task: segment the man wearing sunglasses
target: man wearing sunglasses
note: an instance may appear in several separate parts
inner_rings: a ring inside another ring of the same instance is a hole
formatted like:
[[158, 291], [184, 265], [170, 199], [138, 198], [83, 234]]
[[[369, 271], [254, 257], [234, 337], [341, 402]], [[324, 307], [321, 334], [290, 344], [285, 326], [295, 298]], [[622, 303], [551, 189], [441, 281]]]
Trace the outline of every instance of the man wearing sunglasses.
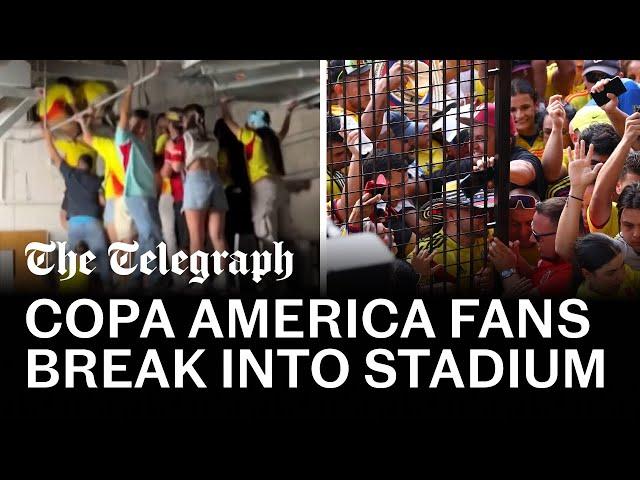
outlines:
[[539, 196], [534, 192], [530, 190], [522, 188], [517, 188], [510, 191], [509, 204], [509, 240], [512, 242], [519, 241], [520, 256], [526, 261], [526, 265], [522, 264], [518, 270], [531, 271], [538, 262], [539, 256], [537, 245], [532, 236], [532, 232], [531, 225], [537, 204], [540, 200]]
[[528, 277], [531, 281], [529, 295], [535, 295], [543, 297], [566, 296], [571, 295], [573, 269], [572, 264], [561, 258], [556, 252], [555, 242], [559, 221], [566, 202], [565, 198], [552, 198], [536, 204], [531, 226], [531, 240], [536, 243], [540, 258], [535, 268], [529, 272], [522, 272], [520, 258], [519, 243], [514, 242], [509, 248], [498, 239], [494, 238], [489, 247], [489, 258], [501, 277], [504, 288], [509, 289], [524, 277]]

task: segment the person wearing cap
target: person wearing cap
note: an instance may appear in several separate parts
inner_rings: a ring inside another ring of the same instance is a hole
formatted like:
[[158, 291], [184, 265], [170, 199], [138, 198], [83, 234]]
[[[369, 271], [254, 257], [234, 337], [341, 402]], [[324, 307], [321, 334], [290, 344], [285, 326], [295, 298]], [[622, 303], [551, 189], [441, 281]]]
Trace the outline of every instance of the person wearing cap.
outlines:
[[[625, 131], [625, 123], [628, 116], [625, 112], [620, 109], [620, 99], [612, 93], [608, 93], [607, 96], [610, 100], [599, 108], [604, 111], [610, 123], [614, 126], [616, 131], [621, 136], [623, 136]], [[611, 80], [609, 79], [601, 79], [591, 89], [592, 93], [603, 92], [607, 85]], [[631, 146], [636, 150], [640, 150], [640, 138]], [[634, 108], [640, 108], [640, 105], [635, 105]]]
[[[394, 153], [415, 153], [416, 159], [410, 162], [407, 169], [407, 189], [409, 194], [418, 196], [427, 195], [429, 191], [428, 179], [437, 177], [445, 165], [445, 157], [442, 145], [430, 134], [427, 122], [410, 120], [407, 116], [403, 116], [397, 111], [390, 111], [387, 119], [388, 123], [382, 128], [379, 138], [384, 139], [376, 141], [378, 149], [386, 149]], [[438, 187], [434, 185], [434, 189], [438, 190]]]
[[252, 186], [252, 220], [256, 237], [265, 243], [265, 248], [273, 248], [273, 242], [279, 241], [284, 237], [291, 238], [296, 237], [289, 207], [289, 194], [282, 179], [285, 174], [282, 152], [280, 143], [285, 137], [289, 128], [291, 113], [297, 105], [295, 101], [288, 104], [285, 119], [279, 133], [275, 133], [270, 125], [270, 114], [264, 110], [251, 111], [244, 126], [237, 125], [232, 116], [229, 107], [230, 98], [224, 97], [220, 99], [222, 116], [229, 129], [244, 146], [248, 176]]
[[424, 221], [416, 220], [415, 196], [407, 192], [407, 169], [408, 157], [403, 154], [389, 153], [379, 150], [365, 158], [362, 162], [362, 178], [358, 178], [359, 162], [355, 152], [348, 173], [347, 193], [343, 197], [343, 205], [349, 205], [351, 211], [355, 201], [360, 196], [354, 193], [364, 190], [372, 195], [380, 192], [381, 198], [375, 208], [375, 219], [393, 231], [394, 238], [397, 245], [397, 258], [404, 258], [411, 250], [415, 244], [415, 235], [429, 226]]
[[504, 288], [508, 289], [515, 283], [526, 277], [531, 280], [530, 289], [526, 296], [554, 297], [555, 296], [566, 297], [572, 294], [573, 265], [558, 255], [555, 245], [560, 218], [566, 203], [565, 198], [552, 198], [536, 204], [531, 226], [531, 240], [536, 242], [539, 253], [539, 260], [535, 268], [528, 275], [519, 270], [519, 245], [516, 241], [508, 247], [497, 238], [492, 239], [488, 251], [489, 259], [499, 274]]
[[370, 79], [371, 61], [363, 60], [330, 60], [328, 70], [330, 114], [343, 118], [343, 124], [347, 126], [347, 116], [359, 126], [362, 113], [368, 105], [370, 98]]
[[[510, 115], [510, 134], [511, 138], [510, 153], [510, 176], [511, 188], [522, 187], [533, 190], [541, 199], [546, 191], [547, 185], [542, 164], [538, 158], [522, 147], [515, 145], [515, 140], [517, 132], [513, 118]], [[495, 104], [491, 103], [478, 106], [474, 115], [473, 140], [473, 170], [481, 171], [494, 165], [494, 157], [496, 153], [496, 113]]]
[[413, 257], [426, 249], [430, 253], [436, 252], [432, 259], [434, 263], [444, 267], [435, 274], [435, 279], [442, 282], [458, 283], [462, 291], [466, 292], [473, 289], [476, 276], [481, 274], [485, 268], [484, 260], [486, 225], [491, 219], [494, 203], [494, 196], [492, 191], [486, 192], [482, 189], [473, 194], [466, 189], [461, 189], [447, 192], [444, 198], [436, 199], [426, 204], [422, 211], [423, 218], [433, 224], [439, 216], [444, 222], [442, 229], [432, 235], [419, 239], [418, 246], [406, 257], [410, 262]]
[[[608, 79], [612, 79], [617, 76], [622, 76], [622, 68], [620, 60], [585, 60], [583, 73], [584, 83], [589, 93], [599, 80]], [[627, 91], [618, 97], [618, 108], [627, 115], [634, 113], [634, 105], [640, 105], [640, 86], [631, 79], [625, 78], [620, 78]], [[588, 106], [597, 106], [594, 99], [590, 96], [590, 100], [585, 104]]]

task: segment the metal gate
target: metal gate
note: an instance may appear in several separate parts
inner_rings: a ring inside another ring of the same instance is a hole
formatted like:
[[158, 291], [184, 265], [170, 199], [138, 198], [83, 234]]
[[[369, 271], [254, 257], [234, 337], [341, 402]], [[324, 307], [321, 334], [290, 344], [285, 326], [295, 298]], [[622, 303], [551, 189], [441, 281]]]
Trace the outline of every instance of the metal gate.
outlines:
[[367, 232], [377, 233], [396, 257], [390, 272], [391, 284], [416, 286], [418, 294], [449, 294], [482, 293], [495, 273], [488, 268], [487, 245], [492, 235], [508, 242], [508, 213], [510, 140], [509, 133], [511, 61], [479, 60], [330, 60], [328, 64], [327, 103], [327, 214], [344, 236]]

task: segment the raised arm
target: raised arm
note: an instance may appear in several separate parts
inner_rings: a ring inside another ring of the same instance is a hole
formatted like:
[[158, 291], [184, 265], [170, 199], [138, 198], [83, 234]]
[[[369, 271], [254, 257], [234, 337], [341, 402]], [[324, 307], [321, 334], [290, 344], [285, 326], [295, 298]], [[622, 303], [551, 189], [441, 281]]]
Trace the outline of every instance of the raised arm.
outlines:
[[277, 135], [281, 143], [285, 137], [289, 130], [292, 111], [293, 111], [299, 103], [296, 101], [292, 101], [287, 107], [287, 112], [280, 131]]
[[557, 92], [563, 96], [567, 96], [570, 92], [575, 79], [576, 69], [575, 60], [556, 60], [557, 67], [558, 67], [552, 78], [553, 87]]
[[[611, 93], [607, 93], [609, 100], [605, 105], [601, 106], [611, 121], [617, 133], [621, 136], [623, 136], [625, 131], [625, 122], [627, 117], [626, 113], [619, 109], [619, 101], [618, 97]], [[602, 92], [611, 79], [601, 79], [591, 89], [591, 94]]]
[[570, 192], [565, 206], [558, 223], [555, 245], [556, 253], [566, 261], [570, 261], [574, 258], [575, 244], [579, 234], [579, 227], [582, 210], [584, 194], [588, 186], [596, 180], [597, 175], [603, 164], [599, 162], [594, 168], [591, 163], [594, 147], [592, 143], [585, 156], [585, 141], [581, 140], [575, 159], [571, 148], [567, 149], [570, 163], [568, 169], [570, 181]]
[[[82, 115], [76, 114], [73, 118], [79, 125], [81, 129], [83, 141], [88, 145], [92, 145], [93, 136], [89, 128], [88, 123]], [[91, 113], [91, 117], [94, 112], [92, 108]]]
[[44, 127], [42, 127], [45, 144], [49, 155], [56, 167], [56, 168], [60, 168], [61, 164], [65, 161], [61, 156], [55, 147], [50, 130]]
[[[342, 207], [347, 211], [345, 218], [349, 217], [352, 209], [355, 204], [365, 193], [361, 190], [361, 181], [362, 177], [360, 153], [358, 146], [360, 141], [359, 136], [359, 130], [352, 130], [347, 135], [347, 145], [352, 154], [347, 173], [347, 181], [341, 198], [342, 202]], [[364, 184], [362, 184], [362, 189], [364, 188]]]
[[545, 147], [541, 161], [545, 177], [548, 182], [554, 182], [560, 178], [562, 171], [563, 149], [563, 136], [562, 131], [566, 116], [561, 95], [554, 95], [549, 100], [549, 104], [547, 110], [552, 120], [552, 131]]
[[[380, 78], [376, 80], [374, 90], [376, 95], [371, 95], [370, 99], [361, 118], [361, 127], [364, 131], [365, 135], [374, 141], [377, 140], [379, 134], [382, 128], [385, 110], [388, 105], [388, 92], [398, 90], [403, 84], [403, 75], [413, 75], [415, 71], [413, 64], [405, 63], [401, 66], [401, 62], [397, 62], [388, 70], [388, 75]], [[373, 76], [373, 67], [371, 73]]]
[[229, 109], [230, 98], [225, 96], [220, 99], [220, 102], [222, 117], [228, 127], [234, 135], [234, 136], [238, 137], [242, 128], [234, 120]]
[[534, 166], [530, 163], [526, 161], [522, 160], [515, 160], [510, 162], [510, 181], [515, 184], [519, 186], [526, 186], [535, 180], [536, 176], [536, 172]]
[[603, 166], [601, 171], [596, 180], [591, 202], [589, 208], [589, 220], [596, 227], [601, 227], [609, 221], [612, 206], [611, 201], [612, 195], [615, 190], [616, 184], [630, 150], [635, 141], [640, 135], [640, 113], [637, 112], [627, 118], [626, 122], [625, 131], [620, 142]]
[[118, 127], [123, 130], [127, 130], [129, 125], [129, 120], [131, 108], [131, 102], [133, 89], [133, 85], [131, 83], [127, 88], [122, 98], [119, 109], [119, 115]]

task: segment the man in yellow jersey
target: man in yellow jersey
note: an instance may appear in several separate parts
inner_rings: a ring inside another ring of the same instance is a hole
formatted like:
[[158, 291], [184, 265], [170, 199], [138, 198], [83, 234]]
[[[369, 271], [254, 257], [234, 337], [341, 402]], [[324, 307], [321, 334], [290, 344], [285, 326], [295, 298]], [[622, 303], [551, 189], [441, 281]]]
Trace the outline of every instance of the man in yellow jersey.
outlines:
[[113, 138], [95, 135], [91, 132], [88, 120], [77, 115], [76, 114], [75, 119], [81, 127], [83, 140], [95, 150], [103, 160], [104, 164], [104, 186], [105, 206], [103, 219], [110, 243], [117, 241], [131, 240], [131, 238], [118, 238], [114, 221], [115, 207], [115, 203], [118, 198], [122, 196], [124, 189], [124, 168]]
[[245, 157], [249, 179], [252, 185], [252, 220], [256, 237], [264, 243], [264, 247], [268, 249], [273, 248], [273, 242], [281, 241], [284, 237], [294, 239], [295, 234], [289, 208], [289, 194], [281, 177], [285, 174], [280, 143], [288, 132], [292, 110], [297, 106], [296, 102], [290, 103], [280, 132], [276, 134], [270, 127], [270, 117], [267, 111], [259, 110], [251, 112], [244, 127], [237, 124], [234, 120], [229, 109], [230, 98], [224, 97], [220, 99], [223, 119], [236, 138], [244, 145]]
[[[621, 242], [625, 255], [625, 262], [635, 269], [640, 269], [640, 182], [635, 181], [635, 174], [622, 176], [626, 162], [630, 157], [633, 163], [638, 152], [631, 152], [631, 147], [640, 136], [640, 113], [635, 113], [627, 118], [625, 132], [622, 139], [601, 170], [596, 180], [591, 202], [587, 211], [587, 215], [590, 231], [604, 233]], [[617, 203], [612, 202], [617, 193], [619, 195]]]
[[447, 192], [444, 199], [438, 199], [426, 205], [422, 212], [424, 219], [428, 221], [435, 216], [444, 215], [445, 221], [442, 231], [419, 240], [418, 248], [413, 250], [407, 257], [409, 262], [417, 253], [427, 249], [430, 253], [436, 251], [432, 262], [444, 266], [434, 277], [435, 281], [454, 283], [458, 283], [461, 292], [468, 292], [474, 288], [474, 278], [483, 271], [486, 265], [485, 256], [486, 247], [484, 235], [488, 234], [486, 224], [492, 220], [491, 216], [493, 211], [494, 199], [493, 191], [486, 194], [484, 190], [480, 190], [470, 198], [466, 191], [461, 190]]
[[77, 101], [74, 93], [75, 83], [70, 78], [62, 77], [57, 79], [55, 83], [47, 86], [46, 92], [41, 89], [40, 94], [41, 98], [38, 103], [37, 109], [38, 115], [41, 120], [46, 119], [48, 124], [52, 126], [68, 117], [77, 111]]

